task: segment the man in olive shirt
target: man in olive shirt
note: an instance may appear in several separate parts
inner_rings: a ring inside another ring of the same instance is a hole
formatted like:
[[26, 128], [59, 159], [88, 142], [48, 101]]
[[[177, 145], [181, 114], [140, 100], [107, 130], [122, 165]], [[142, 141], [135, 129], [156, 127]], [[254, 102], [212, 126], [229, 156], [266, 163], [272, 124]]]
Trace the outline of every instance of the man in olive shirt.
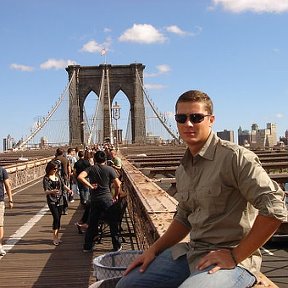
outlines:
[[[160, 238], [129, 266], [116, 288], [126, 287], [148, 288], [159, 287], [203, 288], [252, 287], [256, 281], [255, 273], [260, 270], [261, 256], [259, 249], [273, 234], [282, 222], [287, 219], [287, 212], [284, 201], [284, 193], [276, 182], [272, 181], [261, 165], [256, 155], [250, 151], [233, 143], [219, 139], [212, 130], [215, 119], [213, 112], [213, 104], [208, 95], [200, 91], [190, 90], [181, 95], [177, 101], [175, 118], [180, 135], [188, 148], [176, 172], [176, 185], [177, 191], [174, 196], [178, 201], [177, 212], [174, 219], [164, 235]], [[190, 243], [178, 243], [190, 233]]]

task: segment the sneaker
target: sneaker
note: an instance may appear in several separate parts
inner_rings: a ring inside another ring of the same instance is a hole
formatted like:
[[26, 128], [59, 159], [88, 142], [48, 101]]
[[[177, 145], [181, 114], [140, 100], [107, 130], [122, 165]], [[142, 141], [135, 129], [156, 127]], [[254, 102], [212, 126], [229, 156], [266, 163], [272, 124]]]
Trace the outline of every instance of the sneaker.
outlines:
[[1, 246], [0, 251], [0, 256], [2, 256], [6, 255], [6, 252]]

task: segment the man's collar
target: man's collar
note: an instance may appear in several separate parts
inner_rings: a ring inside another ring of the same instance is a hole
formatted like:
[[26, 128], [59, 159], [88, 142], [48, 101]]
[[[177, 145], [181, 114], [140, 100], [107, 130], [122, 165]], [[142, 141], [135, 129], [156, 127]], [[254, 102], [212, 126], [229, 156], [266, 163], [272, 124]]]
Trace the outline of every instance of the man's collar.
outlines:
[[204, 145], [198, 154], [202, 157], [207, 159], [208, 160], [213, 160], [216, 147], [217, 140], [216, 139], [217, 137], [215, 133], [211, 130], [209, 136]]
[[[217, 140], [218, 137], [217, 136], [213, 131], [211, 131], [204, 145], [196, 156], [198, 155], [208, 160], [213, 160], [216, 148]], [[181, 161], [181, 163], [185, 165], [184, 163], [189, 159], [193, 158], [193, 157], [189, 149], [188, 147]]]

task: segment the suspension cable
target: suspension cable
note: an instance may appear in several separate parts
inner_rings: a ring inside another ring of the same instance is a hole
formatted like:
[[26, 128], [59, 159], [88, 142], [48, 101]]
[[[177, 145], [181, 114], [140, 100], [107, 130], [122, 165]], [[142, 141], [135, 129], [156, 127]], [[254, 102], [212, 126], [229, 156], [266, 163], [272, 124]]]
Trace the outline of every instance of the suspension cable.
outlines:
[[156, 106], [155, 106], [150, 98], [146, 92], [142, 82], [139, 74], [137, 68], [136, 69], [136, 74], [140, 83], [145, 96], [150, 106], [157, 117], [158, 119], [167, 131], [173, 138], [174, 139], [179, 143], [180, 143], [180, 141], [176, 134], [167, 126], [166, 122], [158, 112]]
[[99, 109], [99, 107], [101, 103], [103, 96], [102, 98], [103, 93], [104, 81], [105, 75], [105, 71], [103, 67], [102, 74], [101, 83], [99, 95], [97, 104], [94, 115], [93, 115], [91, 128], [90, 131], [89, 136], [87, 140], [87, 144], [90, 145], [91, 143], [92, 138], [92, 134], [93, 134], [96, 128], [97, 117]]
[[56, 102], [56, 103], [52, 108], [52, 110], [48, 112], [48, 114], [41, 123], [40, 121], [38, 126], [37, 124], [37, 126], [36, 129], [24, 140], [16, 146], [15, 145], [15, 149], [21, 149], [31, 140], [35, 137], [42, 128], [46, 125], [49, 120], [57, 110], [60, 105], [63, 101], [71, 84], [74, 79], [75, 75], [75, 71], [74, 71], [70, 80], [61, 96], [60, 96]]

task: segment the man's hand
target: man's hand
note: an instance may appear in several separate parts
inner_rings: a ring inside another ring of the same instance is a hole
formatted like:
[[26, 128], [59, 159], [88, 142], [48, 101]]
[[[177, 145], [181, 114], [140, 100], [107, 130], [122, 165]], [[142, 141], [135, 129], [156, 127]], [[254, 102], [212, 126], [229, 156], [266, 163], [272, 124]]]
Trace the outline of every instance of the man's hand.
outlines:
[[220, 270], [221, 269], [232, 269], [236, 267], [236, 264], [229, 249], [220, 249], [218, 250], [209, 252], [208, 254], [201, 258], [196, 267], [196, 269], [202, 270], [210, 266], [211, 265], [216, 265], [208, 272], [211, 274], [216, 272]]
[[131, 270], [133, 270], [135, 267], [140, 266], [139, 272], [144, 272], [152, 261], [154, 260], [156, 256], [153, 251], [150, 250], [152, 249], [147, 249], [149, 250], [144, 251], [144, 253], [137, 257], [128, 267], [124, 273], [124, 276], [128, 274]]

